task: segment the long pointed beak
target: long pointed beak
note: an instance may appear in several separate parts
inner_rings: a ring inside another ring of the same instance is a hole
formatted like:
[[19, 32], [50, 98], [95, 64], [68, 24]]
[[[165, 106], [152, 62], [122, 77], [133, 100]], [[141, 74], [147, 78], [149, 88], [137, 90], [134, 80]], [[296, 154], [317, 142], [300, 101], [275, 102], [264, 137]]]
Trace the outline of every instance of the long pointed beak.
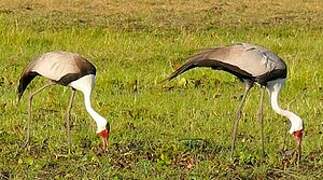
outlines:
[[295, 131], [293, 134], [294, 137], [296, 141], [296, 145], [297, 157], [297, 163], [298, 165], [301, 159], [302, 151], [301, 152], [302, 146], [302, 140], [303, 134], [303, 130], [298, 130], [300, 131]]
[[105, 151], [107, 149], [108, 143], [109, 134], [109, 130], [105, 129], [99, 133], [98, 132], [98, 137], [99, 135], [102, 141], [102, 149]]
[[302, 153], [301, 148], [301, 140], [299, 142], [298, 141], [296, 146], [298, 153], [297, 159], [297, 163], [298, 165], [301, 159], [302, 154], [300, 153]]
[[102, 148], [105, 152], [106, 151], [108, 144], [108, 139], [101, 136], [102, 144]]

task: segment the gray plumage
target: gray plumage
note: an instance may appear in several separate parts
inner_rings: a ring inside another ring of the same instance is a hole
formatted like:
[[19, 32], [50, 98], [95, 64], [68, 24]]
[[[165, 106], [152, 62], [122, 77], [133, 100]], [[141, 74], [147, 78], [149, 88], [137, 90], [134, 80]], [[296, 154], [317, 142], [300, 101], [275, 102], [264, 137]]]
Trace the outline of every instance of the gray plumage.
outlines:
[[23, 72], [19, 81], [18, 90], [18, 99], [20, 99], [28, 85], [32, 80], [32, 79], [38, 75], [42, 76], [53, 81], [57, 83], [65, 86], [74, 81], [86, 75], [91, 74], [96, 74], [96, 69], [93, 64], [92, 64], [84, 58], [78, 54], [74, 53], [59, 51], [54, 52], [49, 52], [44, 54], [30, 62], [30, 63]]
[[187, 71], [196, 67], [209, 67], [215, 70], [224, 70], [236, 76], [245, 83], [245, 89], [236, 113], [236, 118], [233, 124], [232, 132], [231, 155], [232, 159], [234, 157], [235, 147], [239, 121], [242, 115], [242, 110], [249, 92], [255, 83], [261, 84], [260, 104], [257, 113], [257, 118], [261, 125], [262, 153], [263, 158], [265, 154], [264, 142], [263, 115], [263, 100], [266, 88], [268, 90], [270, 97], [272, 107], [275, 112], [288, 118], [291, 123], [291, 128], [289, 132], [293, 135], [297, 143], [298, 156], [297, 161], [299, 162], [301, 155], [301, 145], [304, 128], [303, 127], [303, 121], [299, 116], [294, 113], [279, 107], [278, 100], [279, 93], [286, 79], [287, 73], [287, 69], [286, 65], [282, 59], [269, 50], [268, 50], [261, 46], [245, 43], [241, 43], [223, 47], [206, 49], [199, 53], [188, 58], [187, 62], [185, 63], [170, 75], [166, 80], [170, 80]]
[[245, 43], [240, 43], [228, 46], [215, 48], [206, 49], [199, 53], [188, 58], [187, 62], [185, 63], [168, 77], [166, 80], [170, 80], [190, 69], [197, 67], [209, 67], [215, 70], [223, 70], [231, 73], [236, 76], [240, 79], [258, 83], [265, 86], [267, 82], [273, 80], [280, 78], [286, 78], [287, 72], [286, 65], [282, 59], [269, 50], [268, 50], [261, 46]]

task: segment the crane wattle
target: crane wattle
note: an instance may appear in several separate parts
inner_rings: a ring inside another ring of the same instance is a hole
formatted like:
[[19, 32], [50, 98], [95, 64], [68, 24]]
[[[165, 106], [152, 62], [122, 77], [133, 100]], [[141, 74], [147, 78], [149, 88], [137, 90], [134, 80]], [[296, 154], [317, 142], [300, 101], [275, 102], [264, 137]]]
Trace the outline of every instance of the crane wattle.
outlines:
[[294, 136], [298, 144], [300, 144], [302, 140], [303, 134], [303, 130], [299, 130], [294, 132], [293, 131], [293, 136]]
[[109, 137], [109, 131], [106, 129], [102, 130], [101, 132], [97, 133], [97, 135], [103, 138], [108, 139]]

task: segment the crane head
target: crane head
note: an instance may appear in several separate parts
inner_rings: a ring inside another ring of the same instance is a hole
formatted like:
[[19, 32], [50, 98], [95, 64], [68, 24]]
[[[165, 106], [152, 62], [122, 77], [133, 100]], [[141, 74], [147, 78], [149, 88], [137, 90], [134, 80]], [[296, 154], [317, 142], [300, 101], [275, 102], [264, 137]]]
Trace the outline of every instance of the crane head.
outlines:
[[299, 164], [301, 157], [301, 147], [302, 139], [304, 131], [303, 129], [299, 129], [301, 130], [297, 130], [292, 133], [292, 134], [294, 137], [296, 141], [296, 145], [297, 159], [297, 164]]
[[296, 149], [295, 149], [297, 153], [297, 165], [300, 161], [301, 157], [302, 145], [301, 147], [302, 141], [302, 140], [304, 132], [304, 127], [303, 120], [299, 117], [293, 113], [289, 112], [290, 111], [286, 111], [284, 112], [288, 112], [289, 117], [292, 124], [291, 123], [291, 128], [289, 132], [294, 136], [296, 143]]
[[298, 146], [299, 145], [301, 144], [304, 131], [303, 129], [295, 131], [291, 134], [294, 136], [294, 137]]
[[102, 132], [97, 133], [98, 137], [99, 135], [102, 141], [102, 149], [105, 150], [106, 150], [106, 149], [108, 145], [108, 141], [110, 132], [110, 128], [107, 128], [101, 131]]

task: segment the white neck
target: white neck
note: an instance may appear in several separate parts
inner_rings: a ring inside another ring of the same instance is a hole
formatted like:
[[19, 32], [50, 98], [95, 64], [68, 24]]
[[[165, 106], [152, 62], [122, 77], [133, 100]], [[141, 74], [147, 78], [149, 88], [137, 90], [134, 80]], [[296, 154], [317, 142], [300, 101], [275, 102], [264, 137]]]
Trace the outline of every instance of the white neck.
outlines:
[[298, 116], [294, 113], [287, 110], [281, 109], [278, 103], [279, 94], [282, 87], [285, 81], [285, 79], [279, 79], [277, 80], [268, 82], [267, 88], [269, 92], [271, 103], [271, 105], [274, 111], [279, 114], [286, 117], [290, 120], [291, 124], [291, 127], [289, 131], [291, 134], [296, 131], [304, 129], [303, 128], [303, 120]]
[[73, 88], [78, 90], [82, 92], [84, 96], [84, 100], [85, 106], [87, 111], [90, 115], [95, 121], [97, 125], [97, 130], [96, 132], [98, 133], [105, 129], [106, 129], [107, 121], [105, 118], [100, 115], [92, 108], [91, 101], [91, 93], [95, 83], [95, 75], [90, 74], [90, 75], [83, 76], [83, 77], [77, 80], [70, 83], [70, 87], [71, 85]]
[[91, 101], [90, 96], [91, 98], [91, 93], [83, 93], [84, 95], [84, 100], [85, 106], [87, 111], [90, 115], [96, 122], [97, 126], [97, 130], [96, 132], [98, 133], [105, 129], [106, 129], [106, 125], [107, 123], [106, 119], [99, 114], [92, 108]]

